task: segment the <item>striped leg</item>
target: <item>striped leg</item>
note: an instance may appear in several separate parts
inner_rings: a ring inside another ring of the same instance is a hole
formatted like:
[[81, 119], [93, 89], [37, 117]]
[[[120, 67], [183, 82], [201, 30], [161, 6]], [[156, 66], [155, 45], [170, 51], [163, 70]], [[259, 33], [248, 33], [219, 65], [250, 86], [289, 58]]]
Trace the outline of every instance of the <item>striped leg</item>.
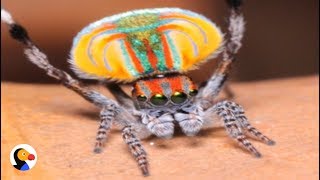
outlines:
[[148, 165], [147, 154], [138, 138], [135, 135], [131, 126], [127, 126], [123, 128], [122, 133], [123, 139], [128, 146], [130, 151], [136, 160], [144, 176], [148, 176], [149, 174]]
[[116, 112], [115, 114], [115, 109], [113, 105], [111, 105], [106, 107], [101, 110], [100, 115], [101, 122], [97, 132], [96, 141], [94, 149], [95, 154], [96, 153], [100, 153], [102, 150], [103, 145], [106, 140], [114, 119]]
[[242, 107], [236, 103], [234, 102], [229, 102], [227, 103], [226, 104], [227, 108], [231, 109], [236, 117], [241, 123], [241, 125], [247, 133], [263, 142], [268, 145], [274, 145], [275, 143], [275, 141], [271, 140], [271, 139], [264, 135], [258, 130], [250, 124], [244, 113], [244, 111]]
[[249, 124], [247, 119], [245, 116], [242, 120], [244, 124], [245, 122], [245, 129], [248, 133], [262, 141], [268, 145], [275, 145], [276, 143], [275, 141], [270, 139], [266, 136], [264, 135], [254, 127]]
[[252, 154], [257, 157], [261, 157], [261, 155], [259, 152], [250, 142], [245, 136], [243, 130], [245, 130], [242, 123], [241, 119], [238, 118], [236, 113], [234, 112], [238, 110], [238, 106], [232, 106], [230, 105], [234, 103], [233, 102], [227, 101], [223, 101], [218, 103], [212, 107], [208, 109], [205, 113], [209, 113], [210, 114], [205, 114], [206, 117], [208, 117], [214, 113], [216, 114], [223, 119], [223, 122], [226, 129], [229, 135], [234, 139], [242, 146], [246, 149]]

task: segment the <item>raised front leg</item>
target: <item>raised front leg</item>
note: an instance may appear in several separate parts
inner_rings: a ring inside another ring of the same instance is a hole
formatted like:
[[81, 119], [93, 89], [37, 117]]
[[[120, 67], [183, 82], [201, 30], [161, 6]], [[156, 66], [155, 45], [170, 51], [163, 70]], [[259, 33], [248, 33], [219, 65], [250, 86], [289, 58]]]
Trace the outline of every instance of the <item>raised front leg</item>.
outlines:
[[211, 104], [214, 99], [219, 93], [224, 85], [227, 79], [232, 65], [236, 59], [236, 55], [242, 45], [241, 41], [243, 37], [245, 28], [244, 26], [245, 24], [243, 16], [240, 11], [240, 7], [242, 3], [242, 0], [236, 0], [238, 1], [231, 0], [227, 0], [231, 8], [231, 11], [228, 24], [228, 32], [225, 46], [223, 52], [223, 57], [214, 73], [211, 77], [207, 82], [205, 87], [202, 89], [197, 97], [202, 100], [203, 104], [202, 105], [205, 109], [208, 108], [208, 105]]
[[32, 41], [29, 37], [24, 27], [16, 23], [8, 12], [1, 8], [1, 20], [9, 26], [9, 30], [12, 37], [23, 44], [25, 46], [24, 50], [27, 57], [29, 61], [45, 71], [47, 75], [48, 75], [58, 80], [66, 87], [74, 91], [90, 102], [100, 107], [114, 103], [115, 105], [115, 102], [107, 98], [98, 92], [91, 89], [83, 85], [77, 80], [73, 78], [66, 72], [56, 68], [50, 64], [48, 58]]
[[[250, 141], [246, 138], [245, 133], [247, 132], [252, 135], [253, 135], [264, 142], [269, 145], [271, 145], [275, 144], [275, 142], [264, 135], [255, 128], [250, 125], [248, 121], [244, 115], [244, 112], [241, 106], [233, 102], [227, 101], [223, 101], [216, 104], [212, 107], [205, 111], [205, 117], [211, 117], [215, 115], [213, 114], [217, 114], [223, 121], [226, 130], [231, 138], [235, 139], [238, 143], [246, 149], [255, 156], [257, 157], [261, 157], [261, 155], [257, 149], [252, 145]], [[206, 119], [206, 121], [212, 121], [212, 119]]]

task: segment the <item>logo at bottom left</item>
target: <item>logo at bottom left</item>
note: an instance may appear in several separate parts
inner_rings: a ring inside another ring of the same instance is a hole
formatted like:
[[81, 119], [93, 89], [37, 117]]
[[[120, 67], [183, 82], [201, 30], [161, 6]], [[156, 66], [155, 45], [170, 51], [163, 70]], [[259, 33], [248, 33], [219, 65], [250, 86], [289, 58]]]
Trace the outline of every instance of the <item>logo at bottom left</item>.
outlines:
[[37, 154], [34, 148], [31, 146], [27, 144], [19, 144], [12, 149], [10, 155], [10, 161], [13, 166], [14, 167], [19, 170], [22, 171], [27, 171], [31, 169], [35, 166], [37, 159]]

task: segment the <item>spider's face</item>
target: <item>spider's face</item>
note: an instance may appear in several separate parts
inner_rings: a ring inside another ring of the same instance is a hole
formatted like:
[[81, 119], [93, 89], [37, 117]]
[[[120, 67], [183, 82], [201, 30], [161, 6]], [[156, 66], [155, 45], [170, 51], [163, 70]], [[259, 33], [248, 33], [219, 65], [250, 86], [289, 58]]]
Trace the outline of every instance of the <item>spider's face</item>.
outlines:
[[195, 85], [191, 80], [191, 79], [185, 76], [179, 75], [173, 76], [159, 76], [155, 78], [139, 80], [134, 84], [132, 94], [133, 98], [139, 107], [152, 108], [163, 107], [180, 106], [188, 102], [193, 99], [193, 98], [197, 93], [197, 89]]

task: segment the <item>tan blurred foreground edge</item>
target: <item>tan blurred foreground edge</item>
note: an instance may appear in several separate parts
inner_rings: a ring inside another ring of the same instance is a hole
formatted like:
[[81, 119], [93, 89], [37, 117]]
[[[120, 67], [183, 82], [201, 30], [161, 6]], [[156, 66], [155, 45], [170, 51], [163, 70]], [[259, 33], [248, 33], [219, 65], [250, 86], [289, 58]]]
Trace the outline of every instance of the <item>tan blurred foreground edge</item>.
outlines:
[[[319, 173], [319, 77], [315, 76], [241, 83], [230, 83], [236, 95], [235, 101], [243, 106], [251, 123], [268, 136], [276, 141], [276, 146], [268, 146], [251, 138], [251, 140], [255, 147], [262, 153], [263, 157], [259, 159], [255, 158], [241, 148], [229, 138], [223, 128], [217, 127], [204, 130], [196, 137], [190, 138], [179, 133], [169, 140], [150, 138], [142, 142], [148, 153], [151, 176], [146, 179], [274, 179], [319, 179]], [[74, 93], [59, 85], [39, 85], [2, 82], [1, 102], [2, 106], [1, 111], [2, 126], [1, 133], [1, 179], [8, 179], [132, 179], [145, 179], [141, 173], [122, 140], [121, 133], [117, 127], [113, 129], [105, 146], [103, 153], [95, 155], [92, 151], [96, 133], [99, 123], [99, 110]], [[10, 150], [16, 145], [24, 143], [29, 144], [37, 150], [38, 160], [34, 168], [25, 172], [20, 172], [11, 166], [9, 159]], [[109, 97], [109, 93], [101, 87], [95, 87]]]

